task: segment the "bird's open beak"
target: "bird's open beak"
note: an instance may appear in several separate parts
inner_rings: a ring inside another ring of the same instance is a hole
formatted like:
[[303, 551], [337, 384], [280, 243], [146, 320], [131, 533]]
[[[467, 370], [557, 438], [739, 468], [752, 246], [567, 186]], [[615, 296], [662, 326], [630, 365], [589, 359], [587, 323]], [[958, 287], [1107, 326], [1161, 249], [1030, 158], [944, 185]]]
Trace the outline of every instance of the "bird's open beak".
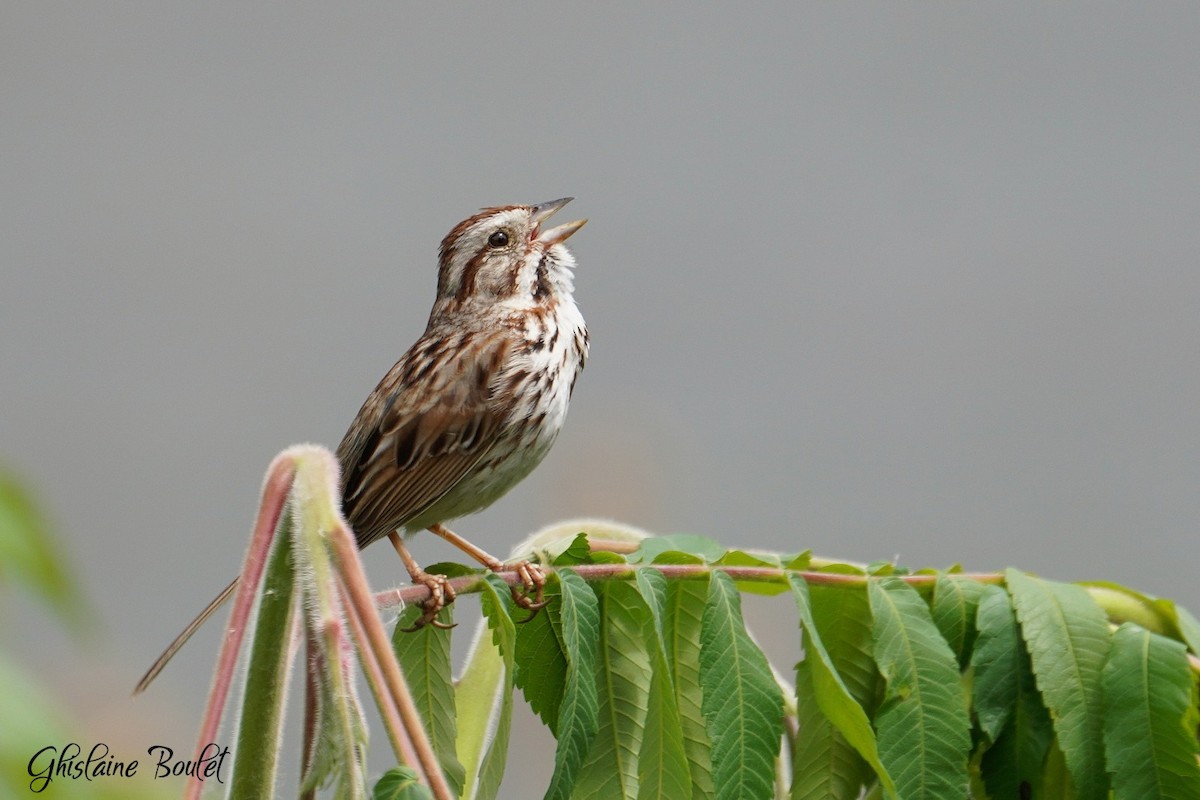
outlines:
[[[536, 238], [538, 242], [548, 246], [564, 241], [582, 227], [588, 220], [582, 219], [563, 224], [538, 233]], [[568, 197], [557, 200], [539, 204], [534, 207], [533, 219], [538, 226], [572, 200], [574, 198]]]

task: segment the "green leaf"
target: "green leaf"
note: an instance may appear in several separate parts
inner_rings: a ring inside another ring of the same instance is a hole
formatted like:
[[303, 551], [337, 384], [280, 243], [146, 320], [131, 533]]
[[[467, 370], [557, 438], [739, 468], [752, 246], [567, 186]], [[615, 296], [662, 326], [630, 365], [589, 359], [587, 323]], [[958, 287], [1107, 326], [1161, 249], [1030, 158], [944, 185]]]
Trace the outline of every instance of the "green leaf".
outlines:
[[887, 687], [884, 701], [875, 717], [880, 758], [894, 780], [900, 797], [907, 799], [965, 798], [968, 785], [967, 767], [970, 725], [966, 710], [962, 684], [955, 656], [933, 623], [928, 607], [914, 589], [895, 577], [870, 581], [868, 591], [873, 617], [874, 653]]
[[691, 789], [677, 710], [664, 655], [650, 609], [633, 584], [611, 580], [600, 585], [601, 632], [597, 662], [597, 684], [602, 688], [599, 699], [600, 725], [579, 776], [575, 793], [581, 797], [684, 797]]
[[1058, 746], [1058, 742], [1053, 740], [1047, 756], [1043, 775], [1041, 792], [1037, 795], [1030, 794], [1031, 797], [1043, 797], [1055, 800], [1076, 800], [1076, 795], [1070, 773], [1063, 752]]
[[665, 651], [677, 706], [692, 786], [691, 797], [697, 800], [716, 796], [711, 773], [711, 745], [702, 711], [703, 693], [700, 680], [700, 643], [703, 611], [707, 599], [709, 578], [705, 576], [700, 579], [668, 581], [662, 624]]
[[580, 772], [575, 792], [579, 797], [632, 798], [638, 794], [638, 755], [644, 739], [650, 688], [651, 660], [638, 617], [640, 612], [643, 621], [649, 618], [649, 613], [635, 588], [624, 582], [612, 581], [600, 584], [597, 592], [600, 602], [600, 637], [596, 661], [596, 683], [599, 688], [599, 727]]
[[[782, 569], [782, 564], [778, 556], [767, 554], [752, 554], [739, 550], [730, 550], [713, 563], [718, 566], [747, 567], [756, 567]], [[788, 586], [782, 575], [769, 580], [735, 580], [735, 584], [739, 591], [750, 593], [772, 596], [788, 591]]]
[[978, 603], [976, 623], [978, 635], [970, 661], [974, 669], [972, 686], [973, 706], [982, 732], [989, 742], [995, 742], [1011, 716], [1017, 701], [1022, 656], [1016, 619], [1007, 592], [997, 586], [987, 586]]
[[682, 722], [662, 634], [662, 607], [666, 602], [666, 581], [658, 571], [650, 569], [638, 570], [637, 585], [652, 615], [648, 617], [640, 611], [641, 630], [653, 662], [644, 740], [639, 757], [639, 798], [682, 798], [691, 795], [693, 786], [688, 757], [685, 749]]
[[1177, 635], [1176, 623], [1173, 615], [1168, 612], [1168, 608], [1156, 603], [1155, 598], [1121, 585], [1105, 581], [1085, 581], [1078, 584], [1084, 587], [1105, 613], [1111, 623], [1117, 625], [1126, 622], [1133, 622], [1146, 629], [1164, 635]]
[[490, 574], [488, 571], [478, 567], [466, 565], [456, 562], [436, 562], [425, 567], [425, 571], [431, 574], [439, 574], [451, 579], [458, 577], [469, 575], [483, 575]]
[[782, 556], [781, 561], [785, 569], [799, 571], [811, 569], [812, 557], [812, 550], [806, 550], [797, 554], [788, 556]]
[[1048, 713], [1042, 705], [1008, 593], [996, 586], [988, 586], [981, 597], [976, 620], [978, 634], [971, 660], [974, 677], [972, 685], [974, 707], [983, 737], [980, 747], [986, 750], [980, 761], [982, 777], [992, 800], [1018, 800], [1022, 795], [1022, 783], [1026, 786], [1026, 796], [1041, 797], [1043, 763], [1053, 737], [1053, 730]]
[[564, 568], [556, 572], [561, 595], [548, 609], [555, 625], [555, 634], [561, 639], [566, 665], [556, 727], [557, 742], [554, 771], [546, 798], [568, 798], [572, 795], [579, 770], [599, 726], [599, 712], [596, 679], [596, 664], [600, 625], [598, 602], [595, 594], [585, 581], [572, 571]]
[[635, 579], [638, 590], [641, 594], [653, 619], [653, 626], [655, 633], [655, 642], [660, 641], [663, 629], [663, 609], [666, 603], [667, 587], [667, 581], [659, 570], [649, 568], [637, 569]]
[[753, 554], [740, 550], [733, 549], [728, 551], [713, 563], [719, 566], [739, 566], [781, 568], [781, 563], [778, 556], [773, 556], [769, 554]]
[[[416, 631], [406, 632], [425, 611], [419, 605], [411, 604], [403, 610], [395, 626], [392, 639], [393, 648], [444, 774], [456, 795], [461, 793], [465, 772], [456, 755], [456, 714], [450, 651], [450, 630], [427, 624]], [[453, 605], [442, 609], [440, 621], [447, 624], [453, 624]]]
[[1173, 606], [1182, 639], [1188, 646], [1189, 650], [1196, 655], [1200, 655], [1200, 622], [1184, 607], [1177, 605]]
[[[872, 628], [873, 623], [866, 583], [855, 586], [832, 586], [814, 583], [808, 586], [813, 618], [823, 644], [835, 668], [853, 697], [871, 718], [883, 686], [874, 660]], [[822, 573], [862, 576], [862, 570], [849, 565], [837, 564], [822, 568]]]
[[456, 744], [464, 769], [465, 797], [474, 800], [491, 800], [496, 797], [504, 774], [510, 736], [515, 667], [516, 629], [509, 610], [511, 602], [507, 585], [495, 575], [488, 575], [481, 588], [481, 608], [492, 635], [490, 644], [486, 636], [477, 635], [462, 676], [456, 688], [455, 700], [459, 723]]
[[1079, 800], [1105, 800], [1108, 792], [1108, 779], [1104, 763], [1102, 669], [1110, 646], [1107, 619], [1083, 587], [1045, 581], [1009, 568], [1006, 578], [1021, 627], [1022, 635], [1030, 654], [1037, 685], [1054, 722], [1055, 732]]
[[554, 624], [562, 612], [562, 593], [557, 573], [552, 573], [546, 577], [545, 597], [549, 602], [545, 610], [516, 627], [515, 676], [516, 685], [520, 687], [529, 705], [556, 736], [560, 706], [564, 696], [568, 665], [567, 657]]
[[834, 726], [818, 704], [817, 695], [813, 688], [813, 661], [806, 660], [797, 663], [797, 721], [799, 732], [793, 757], [793, 780], [790, 793], [791, 800], [808, 800], [813, 797], [828, 800], [856, 800], [860, 795], [862, 788], [875, 774], [872, 769]]
[[416, 772], [410, 768], [401, 766], [396, 766], [384, 773], [374, 787], [372, 795], [372, 800], [432, 800], [432, 795], [429, 788], [420, 783]]
[[704, 559], [698, 556], [688, 553], [680, 551], [668, 550], [657, 554], [650, 563], [657, 565], [698, 565], [706, 563]]
[[746, 631], [741, 612], [740, 600], [732, 578], [719, 570], [710, 576], [709, 589], [702, 620], [700, 663], [700, 677], [703, 690], [702, 710], [712, 744], [712, 769], [717, 798], [770, 797], [774, 790], [775, 758], [779, 751], [783, 729], [783, 698], [765, 657]]
[[1113, 787], [1116, 800], [1155, 800], [1160, 797], [1175, 800], [1200, 800], [1200, 767], [1197, 763], [1195, 678], [1190, 670], [1184, 645], [1125, 622], [1114, 634], [1109, 657], [1103, 672], [1106, 714], [1104, 736], [1108, 767], [1113, 774]]
[[[869, 717], [873, 713], [881, 686], [881, 679], [876, 669], [872, 651], [872, 618], [865, 583], [854, 586], [831, 586], [815, 583], [808, 586], [812, 615], [818, 634], [831, 662], [852, 696], [865, 710]], [[822, 740], [822, 729], [814, 726], [811, 741], [806, 733], [797, 738], [797, 764], [823, 760], [835, 762], [827, 769], [846, 776], [846, 781], [852, 780], [844, 768], [839, 767], [842, 758], [849, 750], [857, 761], [857, 771], [863, 773], [863, 783], [874, 773], [830, 722], [826, 723], [830, 728], [828, 751]], [[820, 569], [824, 573], [862, 576], [864, 571], [851, 565], [833, 564]], [[792, 769], [797, 779], [793, 781], [792, 798], [806, 797], [804, 778], [798, 766]], [[805, 714], [816, 701], [804, 702], [798, 696], [798, 713]], [[808, 686], [807, 694], [812, 694], [811, 677], [806, 681], [798, 679], [797, 688]], [[811, 796], [824, 797], [820, 790]], [[877, 783], [878, 792], [881, 797], [883, 790]]]
[[718, 559], [726, 552], [726, 548], [711, 538], [687, 534], [673, 534], [673, 535], [650, 537], [643, 540], [637, 550], [628, 556], [629, 563], [652, 563], [659, 554], [669, 551], [679, 551], [691, 554], [707, 561]]
[[89, 606], [81, 601], [76, 582], [69, 575], [65, 566], [70, 560], [56, 540], [25, 486], [13, 475], [0, 470], [0, 585], [9, 580], [22, 582], [51, 607], [61, 619], [77, 631], [86, 629], [93, 617]]
[[961, 668], [967, 663], [975, 638], [975, 618], [979, 600], [985, 585], [977, 581], [940, 573], [935, 584], [931, 612], [935, 624], [954, 652]]
[[[895, 796], [896, 787], [879, 758], [875, 735], [865, 711], [842, 679], [825, 647], [813, 616], [809, 587], [800, 576], [790, 575], [789, 580], [805, 637], [805, 657], [797, 671], [797, 688], [798, 704], [804, 698], [814, 698], [821, 712], [879, 777], [890, 796]], [[829, 756], [833, 766], [846, 761], [836, 744], [836, 740], [830, 737]], [[854, 773], [862, 772], [856, 765]], [[797, 793], [793, 786], [793, 797]]]
[[553, 562], [554, 566], [572, 566], [591, 562], [591, 552], [587, 534], [582, 532], [577, 534], [563, 551], [554, 557]]

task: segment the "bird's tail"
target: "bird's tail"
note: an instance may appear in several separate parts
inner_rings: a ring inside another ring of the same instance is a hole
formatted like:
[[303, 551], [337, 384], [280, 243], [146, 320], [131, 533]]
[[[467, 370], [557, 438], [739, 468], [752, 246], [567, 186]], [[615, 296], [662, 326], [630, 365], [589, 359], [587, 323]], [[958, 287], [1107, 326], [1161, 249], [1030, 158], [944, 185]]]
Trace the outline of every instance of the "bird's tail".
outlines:
[[137, 695], [144, 691], [174, 656], [206, 621], [216, 611], [232, 596], [238, 585], [240, 578], [234, 578], [232, 582], [203, 609], [175, 638], [151, 666], [133, 690], [133, 695]]

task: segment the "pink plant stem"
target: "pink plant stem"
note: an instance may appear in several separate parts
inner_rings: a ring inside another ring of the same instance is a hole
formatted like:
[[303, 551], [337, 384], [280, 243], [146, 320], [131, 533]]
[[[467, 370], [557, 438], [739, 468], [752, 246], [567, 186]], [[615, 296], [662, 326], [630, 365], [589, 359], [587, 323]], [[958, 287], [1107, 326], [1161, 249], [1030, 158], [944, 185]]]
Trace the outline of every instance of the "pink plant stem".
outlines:
[[388, 690], [418, 757], [409, 764], [417, 769], [437, 800], [453, 800], [454, 796], [444, 778], [437, 758], [427, 737], [417, 708], [396, 659], [391, 656], [390, 642], [377, 614], [353, 539], [344, 525], [340, 524], [328, 534], [347, 592], [365, 630], [366, 646], [359, 649], [374, 651]]
[[[234, 678], [237, 660], [249, 618], [275, 534], [286, 503], [295, 473], [294, 455], [289, 449], [276, 457], [269, 468], [251, 541], [247, 550], [230, 620], [220, 651], [217, 668], [199, 734], [196, 752], [197, 761], [207, 744], [215, 741], [224, 707]], [[199, 800], [204, 783], [197, 774], [189, 778], [185, 791], [186, 800]]]
[[412, 743], [404, 732], [404, 726], [395, 704], [391, 702], [379, 662], [371, 648], [359, 608], [352, 603], [344, 583], [338, 583], [343, 606], [347, 611], [347, 618], [353, 635], [358, 645], [358, 652], [377, 706], [383, 718], [395, 755], [400, 762], [407, 764], [415, 764], [419, 762], [419, 757]]

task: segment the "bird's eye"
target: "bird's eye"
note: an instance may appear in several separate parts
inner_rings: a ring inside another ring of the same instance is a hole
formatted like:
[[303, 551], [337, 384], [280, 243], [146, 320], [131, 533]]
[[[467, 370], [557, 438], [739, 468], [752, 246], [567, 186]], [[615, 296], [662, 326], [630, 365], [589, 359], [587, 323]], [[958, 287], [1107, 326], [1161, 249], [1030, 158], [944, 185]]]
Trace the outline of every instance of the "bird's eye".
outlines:
[[489, 247], [498, 248], [506, 246], [509, 241], [508, 233], [502, 230], [494, 231], [489, 237], [488, 240]]

